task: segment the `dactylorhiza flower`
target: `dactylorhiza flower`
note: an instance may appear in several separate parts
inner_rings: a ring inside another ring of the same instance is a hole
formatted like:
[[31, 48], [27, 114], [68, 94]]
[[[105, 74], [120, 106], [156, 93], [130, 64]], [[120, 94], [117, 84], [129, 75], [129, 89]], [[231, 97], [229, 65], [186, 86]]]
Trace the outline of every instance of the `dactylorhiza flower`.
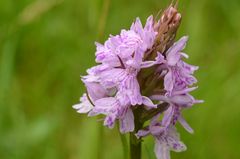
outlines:
[[[156, 41], [161, 23], [154, 21], [151, 15], [143, 28], [141, 22], [138, 17], [129, 30], [122, 30], [120, 35], [110, 36], [104, 44], [96, 43], [96, 62], [99, 64], [87, 70], [87, 75], [81, 78], [86, 87], [86, 91], [80, 99], [80, 103], [72, 106], [79, 113], [88, 113], [88, 116], [104, 115], [104, 125], [112, 129], [117, 121], [120, 123], [120, 133], [135, 132], [137, 137], [144, 137], [151, 134], [155, 139], [155, 152], [158, 159], [169, 159], [170, 150], [178, 152], [186, 150], [186, 146], [182, 143], [175, 127], [178, 121], [188, 132], [193, 133], [192, 129], [183, 118], [181, 112], [185, 109], [192, 107], [195, 104], [203, 101], [193, 99], [195, 98], [189, 93], [197, 88], [195, 85], [197, 81], [193, 74], [198, 68], [198, 67], [187, 64], [183, 60], [189, 56], [183, 53], [188, 37], [184, 36], [174, 43], [163, 52], [155, 49], [157, 48]], [[153, 112], [158, 110], [164, 103], [168, 105], [164, 111], [155, 112], [153, 116], [149, 115], [149, 118], [144, 118], [144, 122], [150, 119], [150, 124], [145, 126], [140, 130], [135, 130], [135, 123], [136, 117], [134, 111], [139, 108], [143, 114], [138, 115], [137, 120], [142, 120], [140, 116], [148, 116], [148, 112]], [[149, 56], [155, 52], [157, 57], [149, 58]], [[150, 87], [151, 91], [146, 91]]]

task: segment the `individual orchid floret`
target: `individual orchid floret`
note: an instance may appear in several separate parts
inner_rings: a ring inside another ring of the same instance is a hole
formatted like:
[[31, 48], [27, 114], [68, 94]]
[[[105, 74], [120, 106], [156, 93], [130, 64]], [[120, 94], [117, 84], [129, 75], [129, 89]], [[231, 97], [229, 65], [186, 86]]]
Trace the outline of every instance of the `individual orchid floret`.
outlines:
[[170, 127], [165, 133], [158, 135], [160, 136], [155, 136], [155, 153], [157, 157], [157, 159], [169, 159], [170, 157], [170, 149], [171, 151], [180, 152], [185, 151], [187, 149], [184, 143], [179, 140], [179, 135], [176, 131], [176, 128], [174, 127]]
[[113, 128], [114, 124], [115, 124], [115, 120], [119, 117], [123, 110], [121, 109], [122, 107], [120, 101], [113, 97], [105, 97], [107, 98], [102, 98], [96, 101], [95, 101], [94, 105], [95, 105], [94, 107], [89, 114], [89, 116], [93, 116], [97, 115], [102, 114], [106, 115], [106, 117], [104, 121], [104, 125], [110, 127], [108, 128]]
[[143, 42], [141, 46], [140, 47], [140, 48], [142, 52], [142, 55], [147, 49], [151, 49], [154, 43], [156, 35], [157, 35], [157, 33], [154, 28], [154, 25], [153, 16], [149, 16], [145, 25], [145, 27], [143, 27], [141, 22], [139, 18], [136, 19], [135, 23], [132, 24], [131, 29], [132, 30], [136, 32], [141, 38]]
[[176, 130], [176, 129], [174, 126], [166, 127], [162, 124], [164, 123], [158, 121], [160, 114], [158, 114], [151, 121], [149, 126], [142, 130], [139, 130], [136, 135], [138, 138], [143, 137], [150, 135], [151, 135], [154, 137], [155, 141], [155, 153], [157, 157], [157, 159], [169, 159], [170, 157], [170, 149], [171, 151], [180, 152], [184, 151], [187, 149], [184, 143], [180, 141], [180, 137]]

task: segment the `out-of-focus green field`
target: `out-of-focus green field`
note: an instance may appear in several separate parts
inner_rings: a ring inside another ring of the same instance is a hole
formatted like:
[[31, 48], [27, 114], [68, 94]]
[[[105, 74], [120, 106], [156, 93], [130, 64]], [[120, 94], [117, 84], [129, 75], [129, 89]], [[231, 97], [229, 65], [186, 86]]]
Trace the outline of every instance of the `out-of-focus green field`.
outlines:
[[[104, 24], [104, 18], [101, 19], [103, 0], [0, 0], [0, 159], [97, 159], [99, 144], [102, 152], [102, 159], [123, 159], [121, 142], [117, 130], [109, 130], [105, 128], [103, 142], [99, 139], [98, 134], [100, 122], [97, 122], [97, 118], [88, 118], [84, 115], [77, 114], [71, 106], [78, 102], [79, 97], [84, 91], [83, 85], [80, 80], [80, 75], [84, 75], [87, 68], [94, 65], [94, 55], [95, 49], [94, 42], [98, 38], [99, 24]], [[197, 105], [183, 113], [195, 131], [194, 135], [189, 134], [179, 127], [182, 139], [188, 147], [188, 151], [178, 154], [172, 153], [172, 159], [240, 159], [240, 0], [180, 0], [179, 7], [183, 17], [182, 24], [178, 33], [178, 37], [188, 34], [190, 38], [186, 51], [190, 56], [188, 62], [200, 66], [200, 70], [195, 74], [199, 80], [199, 89], [193, 93], [197, 98], [206, 100], [204, 104]], [[117, 34], [123, 28], [129, 28], [133, 20], [138, 16], [144, 21], [151, 14], [156, 15], [159, 10], [167, 6], [168, 0], [124, 0], [118, 1], [112, 0], [106, 20], [106, 25], [102, 41], [106, 39], [109, 34]], [[143, 147], [144, 159], [154, 159], [153, 146], [153, 140], [149, 137], [144, 143]]]

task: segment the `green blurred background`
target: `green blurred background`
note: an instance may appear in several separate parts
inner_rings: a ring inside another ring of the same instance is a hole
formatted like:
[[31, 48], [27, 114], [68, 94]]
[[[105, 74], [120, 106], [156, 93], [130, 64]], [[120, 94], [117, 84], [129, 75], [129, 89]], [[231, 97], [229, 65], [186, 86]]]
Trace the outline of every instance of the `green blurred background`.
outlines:
[[[96, 118], [88, 118], [84, 115], [77, 114], [71, 106], [78, 102], [79, 97], [84, 91], [83, 85], [80, 80], [80, 75], [84, 75], [86, 69], [94, 65], [94, 55], [95, 49], [94, 42], [98, 39], [105, 40], [109, 34], [117, 34], [123, 28], [129, 28], [133, 20], [138, 16], [144, 21], [151, 14], [156, 15], [159, 10], [165, 8], [170, 0], [75, 0], [0, 0], [0, 159], [99, 159], [99, 146], [103, 159], [120, 159], [124, 158], [120, 139], [117, 130], [109, 130], [105, 128], [103, 138], [99, 139], [99, 123]], [[204, 104], [197, 105], [191, 109], [184, 112], [184, 115], [196, 132], [192, 136], [179, 127], [182, 139], [188, 147], [188, 151], [181, 153], [172, 153], [172, 159], [190, 158], [199, 159], [240, 159], [240, 45], [240, 0], [180, 0], [179, 9], [183, 16], [182, 24], [178, 33], [178, 37], [188, 34], [190, 38], [186, 51], [190, 56], [188, 62], [200, 66], [200, 70], [195, 74], [199, 80], [199, 89], [193, 93], [197, 98], [206, 100]], [[153, 146], [153, 138], [147, 138], [143, 145], [144, 159], [154, 159]]]

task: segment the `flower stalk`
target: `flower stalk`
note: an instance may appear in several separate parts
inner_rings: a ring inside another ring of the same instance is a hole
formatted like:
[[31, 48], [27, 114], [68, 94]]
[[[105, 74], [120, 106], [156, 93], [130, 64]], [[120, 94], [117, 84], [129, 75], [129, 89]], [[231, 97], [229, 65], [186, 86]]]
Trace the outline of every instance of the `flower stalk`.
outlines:
[[[155, 141], [155, 152], [157, 159], [169, 159], [170, 150], [177, 152], [186, 151], [186, 146], [180, 141], [180, 137], [175, 126], [178, 121], [188, 132], [193, 133], [193, 131], [181, 115], [182, 110], [192, 107], [195, 103], [201, 103], [202, 101], [196, 99], [189, 93], [197, 88], [193, 86], [198, 81], [192, 74], [199, 68], [186, 63], [183, 59], [189, 56], [182, 51], [185, 47], [188, 37], [184, 35], [180, 40], [175, 41], [176, 34], [181, 22], [181, 15], [177, 10], [176, 5], [171, 4], [162, 14], [159, 21], [154, 21], [153, 15], [149, 17], [144, 27], [138, 17], [129, 30], [122, 30], [120, 35], [112, 36], [103, 44], [96, 43], [96, 62], [99, 64], [87, 70], [88, 75], [81, 78], [87, 89], [87, 93], [80, 98], [80, 103], [73, 106], [79, 113], [88, 113], [88, 116], [95, 116], [101, 114], [105, 115], [104, 120], [104, 125], [110, 128], [114, 127], [115, 123], [119, 123], [119, 130], [121, 134], [130, 133], [130, 159], [141, 159], [141, 145], [144, 137], [150, 135], [154, 137]], [[148, 126], [144, 124], [148, 121]]]
[[140, 120], [142, 112], [142, 109], [141, 108], [137, 108], [134, 112], [135, 120], [134, 118], [135, 130], [132, 132], [130, 132], [130, 159], [141, 159], [141, 152], [142, 154], [141, 147], [142, 143], [141, 138], [137, 138], [136, 133], [143, 128], [143, 123], [145, 123]]

